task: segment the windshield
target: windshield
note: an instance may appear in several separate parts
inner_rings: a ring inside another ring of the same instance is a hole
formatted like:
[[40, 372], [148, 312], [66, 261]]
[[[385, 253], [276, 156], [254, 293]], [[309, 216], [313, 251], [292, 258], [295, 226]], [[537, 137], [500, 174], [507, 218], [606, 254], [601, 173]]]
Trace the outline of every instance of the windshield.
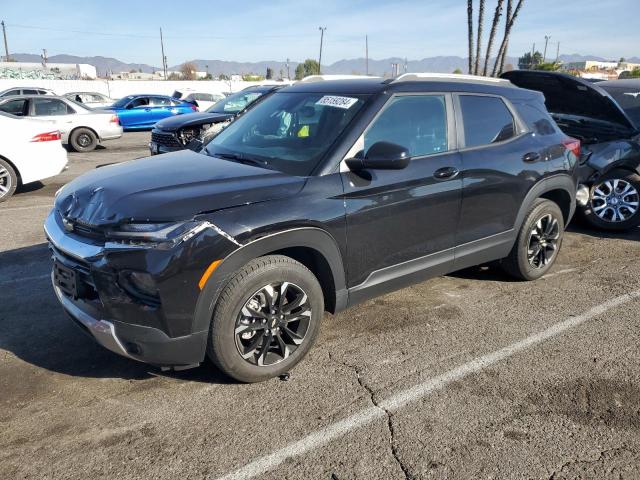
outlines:
[[112, 106], [116, 108], [123, 108], [135, 97], [133, 96], [127, 96], [122, 98], [115, 102]]
[[602, 87], [612, 96], [633, 122], [636, 128], [640, 130], [640, 87], [634, 88], [606, 87]]
[[292, 175], [309, 176], [321, 159], [361, 108], [367, 97], [363, 95], [336, 96], [319, 93], [304, 93], [280, 92], [267, 98], [220, 132], [205, 148], [207, 154], [258, 165]]
[[231, 95], [219, 101], [207, 109], [206, 112], [213, 113], [222, 113], [235, 114], [241, 111], [248, 105], [264, 94], [262, 92], [252, 91], [242, 91]]

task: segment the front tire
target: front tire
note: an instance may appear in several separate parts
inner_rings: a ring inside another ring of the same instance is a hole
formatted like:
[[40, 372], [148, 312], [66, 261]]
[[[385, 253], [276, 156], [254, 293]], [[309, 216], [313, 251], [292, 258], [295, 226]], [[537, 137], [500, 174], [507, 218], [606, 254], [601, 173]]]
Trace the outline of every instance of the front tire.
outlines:
[[550, 200], [542, 199], [537, 199], [532, 206], [521, 227], [514, 245], [508, 257], [502, 260], [501, 265], [505, 272], [517, 279], [528, 281], [535, 280], [543, 276], [553, 265], [560, 249], [564, 233], [564, 222], [563, 215], [558, 205]]
[[0, 160], [0, 203], [6, 200], [12, 196], [17, 188], [18, 182], [17, 174], [11, 165], [7, 162], [1, 159]]
[[278, 255], [269, 255], [252, 260], [235, 274], [222, 291], [214, 311], [207, 351], [209, 357], [220, 370], [236, 380], [249, 383], [263, 381], [287, 372], [297, 364], [308, 352], [317, 337], [324, 310], [324, 301], [321, 287], [313, 273], [300, 263], [289, 257]]
[[85, 128], [78, 128], [72, 132], [69, 138], [69, 141], [73, 149], [77, 152], [85, 152], [92, 151], [96, 148], [98, 143], [98, 139], [96, 135], [92, 130]]
[[623, 231], [635, 228], [640, 224], [640, 175], [624, 170], [613, 170], [597, 181], [590, 189], [589, 203], [581, 211], [583, 219], [593, 228], [611, 231]]

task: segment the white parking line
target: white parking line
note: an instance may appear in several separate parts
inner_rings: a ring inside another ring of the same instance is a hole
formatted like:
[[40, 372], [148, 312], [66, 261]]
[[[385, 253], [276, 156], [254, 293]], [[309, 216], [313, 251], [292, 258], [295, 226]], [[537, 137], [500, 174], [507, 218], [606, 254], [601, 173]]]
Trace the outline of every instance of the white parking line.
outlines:
[[591, 309], [584, 313], [555, 324], [546, 329], [496, 351], [480, 357], [406, 390], [402, 391], [379, 403], [377, 407], [370, 407], [313, 433], [272, 453], [256, 459], [235, 471], [222, 476], [217, 480], [236, 480], [253, 478], [270, 470], [292, 457], [297, 456], [321, 447], [342, 436], [379, 418], [387, 416], [384, 410], [396, 410], [444, 388], [451, 383], [483, 370], [522, 351], [544, 342], [601, 315], [611, 309], [627, 303], [640, 296], [640, 289], [612, 299]]
[[547, 279], [550, 278], [561, 275], [578, 271], [578, 268], [568, 268], [544, 275], [543, 278]]
[[0, 208], [0, 213], [23, 210], [31, 209], [44, 208], [52, 208], [54, 204], [47, 204], [45, 205], [36, 205], [24, 206], [16, 207]]
[[0, 286], [3, 286], [16, 283], [25, 282], [43, 279], [52, 277], [50, 273], [46, 274], [35, 276], [18, 278], [10, 280], [8, 280], [0, 282]]

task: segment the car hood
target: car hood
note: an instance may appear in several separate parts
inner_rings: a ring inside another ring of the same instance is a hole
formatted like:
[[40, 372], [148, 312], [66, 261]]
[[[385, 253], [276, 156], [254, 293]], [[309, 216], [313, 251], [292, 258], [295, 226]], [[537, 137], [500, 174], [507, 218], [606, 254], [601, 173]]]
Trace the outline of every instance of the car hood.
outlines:
[[560, 73], [530, 70], [515, 70], [501, 74], [501, 77], [509, 80], [515, 85], [522, 88], [539, 91], [544, 94], [546, 107], [552, 113], [572, 115], [597, 119], [618, 124], [635, 131], [635, 125], [624, 111], [612, 97], [595, 83], [589, 82], [583, 79]]
[[55, 208], [64, 216], [87, 225], [100, 227], [133, 221], [148, 222], [166, 222], [192, 219], [196, 214], [242, 205], [284, 198], [298, 194], [305, 182], [305, 178], [286, 175], [279, 172], [184, 150], [99, 168], [77, 178], [65, 186], [56, 197]]
[[155, 127], [165, 131], [175, 131], [181, 128], [212, 123], [219, 123], [228, 120], [234, 116], [229, 114], [211, 113], [202, 112], [200, 113], [184, 114], [166, 118], [156, 123]]

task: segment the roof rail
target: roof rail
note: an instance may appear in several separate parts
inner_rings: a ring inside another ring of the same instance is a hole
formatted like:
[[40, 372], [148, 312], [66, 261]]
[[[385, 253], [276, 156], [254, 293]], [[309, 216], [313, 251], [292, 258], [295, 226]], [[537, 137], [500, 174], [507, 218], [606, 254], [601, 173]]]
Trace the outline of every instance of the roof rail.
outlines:
[[362, 79], [374, 79], [381, 78], [374, 76], [352, 75], [342, 75], [337, 74], [333, 75], [311, 75], [303, 78], [298, 82], [309, 83], [332, 80]]
[[496, 84], [504, 86], [513, 86], [509, 80], [499, 78], [461, 74], [424, 73], [405, 73], [392, 80], [390, 83], [426, 81], [436, 81], [441, 80], [465, 82], [476, 83]]

